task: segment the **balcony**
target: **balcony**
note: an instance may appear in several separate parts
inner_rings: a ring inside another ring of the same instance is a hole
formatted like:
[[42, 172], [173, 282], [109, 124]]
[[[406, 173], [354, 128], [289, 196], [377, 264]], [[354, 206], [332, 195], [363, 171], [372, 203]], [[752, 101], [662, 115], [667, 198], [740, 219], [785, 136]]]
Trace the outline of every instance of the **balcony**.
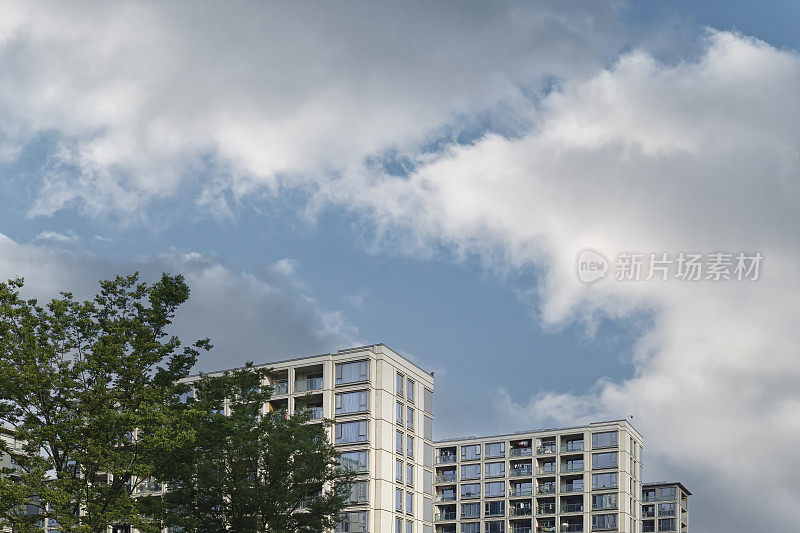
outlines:
[[530, 477], [532, 474], [532, 469], [529, 465], [525, 467], [514, 467], [509, 470], [509, 477]]
[[583, 532], [583, 524], [562, 524], [560, 531], [563, 533]]
[[526, 505], [527, 506], [510, 507], [510, 516], [515, 517], [532, 516], [532, 506]]
[[454, 455], [440, 455], [436, 457], [436, 464], [449, 464], [456, 463], [457, 459], [458, 458]]
[[444, 502], [455, 502], [456, 498], [455, 494], [437, 494], [435, 500], [437, 503]]
[[521, 486], [519, 487], [512, 487], [509, 492], [510, 497], [531, 496], [532, 494], [532, 488], [529, 486]]
[[581, 461], [579, 462], [575, 462], [563, 463], [561, 468], [562, 472], [576, 472], [583, 471], [584, 467], [583, 462]]
[[511, 533], [531, 533], [532, 531], [531, 527], [528, 525], [524, 525], [526, 526], [515, 526], [511, 529]]
[[288, 380], [280, 380], [274, 382], [273, 387], [273, 395], [283, 395], [288, 394]]
[[451, 521], [456, 519], [456, 511], [450, 511], [448, 512], [441, 512], [435, 514], [435, 522], [447, 521]]
[[313, 377], [295, 381], [294, 386], [294, 392], [304, 392], [317, 390], [321, 390], [323, 386], [323, 377]]
[[546, 463], [537, 467], [537, 475], [552, 474], [556, 474], [556, 467], [555, 463]]
[[556, 446], [554, 442], [549, 444], [543, 444], [537, 447], [537, 455], [553, 454], [556, 453]]
[[555, 503], [542, 503], [537, 508], [537, 514], [555, 514], [556, 508]]
[[584, 488], [583, 484], [569, 483], [565, 484], [562, 484], [561, 489], [561, 493], [567, 493], [582, 492]]
[[562, 443], [561, 448], [561, 452], [567, 453], [571, 452], [582, 451], [584, 450], [584, 440], [573, 440], [571, 441], [567, 441]]
[[456, 482], [457, 478], [457, 473], [446, 473], [442, 474], [436, 476], [435, 482], [438, 484], [445, 483], [452, 483]]
[[556, 526], [554, 525], [540, 525], [536, 527], [536, 532], [539, 533], [555, 533], [556, 531]]
[[642, 526], [642, 531], [645, 533], [651, 533], [656, 531], [655, 528], [655, 524], [652, 520], [651, 522], [643, 522]]
[[528, 447], [521, 447], [519, 448], [512, 448], [510, 451], [510, 457], [517, 457], [532, 456], [532, 448]]
[[299, 407], [297, 412], [308, 412], [310, 415], [310, 420], [318, 420], [323, 418], [323, 406], [306, 406], [304, 407]]
[[566, 503], [561, 503], [561, 513], [570, 513], [583, 512], [583, 507], [584, 507], [582, 502], [570, 502]]
[[556, 486], [553, 484], [550, 484], [546, 485], [539, 485], [536, 490], [537, 495], [538, 494], [555, 494], [556, 490]]

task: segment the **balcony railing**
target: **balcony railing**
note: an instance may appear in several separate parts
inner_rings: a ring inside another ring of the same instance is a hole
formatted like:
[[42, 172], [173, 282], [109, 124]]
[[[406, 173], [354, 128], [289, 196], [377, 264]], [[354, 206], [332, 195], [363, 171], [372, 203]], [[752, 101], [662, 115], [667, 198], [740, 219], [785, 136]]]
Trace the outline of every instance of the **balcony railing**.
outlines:
[[435, 520], [436, 522], [445, 521], [455, 520], [456, 518], [456, 514], [455, 510], [450, 512], [446, 512], [438, 513], [435, 516]]
[[510, 451], [510, 455], [513, 457], [528, 456], [532, 456], [532, 448], [528, 447], [522, 447], [520, 448], [512, 448]]
[[561, 492], [566, 493], [578, 492], [582, 492], [584, 488], [582, 484], [563, 484], [561, 487]]
[[570, 502], [568, 503], [562, 503], [561, 507], [561, 511], [564, 513], [583, 512], [583, 503], [577, 502]]
[[510, 516], [532, 516], [532, 506], [524, 506], [522, 507], [510, 507]]
[[563, 525], [562, 523], [561, 530], [559, 530], [563, 533], [583, 532], [584, 529], [582, 524], [575, 524]]
[[436, 483], [447, 483], [454, 482], [458, 479], [456, 473], [449, 473], [447, 474], [441, 474], [436, 476]]
[[532, 467], [517, 467], [509, 469], [509, 477], [517, 477], [532, 476]]
[[555, 514], [555, 512], [556, 508], [554, 503], [550, 503], [552, 504], [542, 504], [537, 507], [537, 514]]
[[316, 378], [309, 378], [302, 380], [295, 381], [294, 388], [295, 392], [301, 392], [317, 390], [322, 389], [323, 385], [323, 379], [320, 377]]
[[281, 381], [276, 381], [273, 385], [273, 394], [276, 395], [288, 394], [288, 381], [283, 380]]
[[583, 462], [577, 463], [564, 463], [561, 468], [563, 472], [570, 472], [583, 471], [584, 467]]
[[553, 442], [553, 444], [544, 444], [537, 447], [537, 455], [550, 454], [556, 453], [556, 446]]
[[553, 494], [557, 491], [555, 485], [539, 485], [536, 490], [537, 494]]
[[456, 501], [456, 497], [455, 494], [450, 495], [446, 494], [437, 494], [435, 500], [437, 502], [452, 502]]
[[643, 529], [641, 530], [645, 533], [648, 533], [655, 532], [655, 525], [654, 523], [650, 523], [648, 524], [643, 524]]
[[556, 466], [553, 462], [548, 464], [537, 467], [537, 475], [546, 474], [554, 474], [556, 471]]
[[511, 533], [530, 533], [533, 531], [532, 530], [530, 526], [527, 526], [523, 527], [516, 527], [512, 528]]
[[584, 447], [584, 440], [578, 440], [574, 441], [569, 441], [561, 444], [561, 451], [566, 452], [583, 451]]
[[554, 525], [540, 525], [536, 527], [536, 529], [537, 533], [552, 533], [556, 532], [556, 526]]
[[440, 455], [436, 457], [436, 464], [447, 464], [456, 463], [457, 459], [455, 455]]
[[532, 487], [512, 487], [509, 492], [511, 497], [528, 496], [532, 495]]
[[310, 419], [312, 420], [323, 419], [323, 406], [311, 406], [309, 407], [300, 407], [297, 411], [301, 412], [305, 411], [310, 413]]
[[652, 502], [656, 501], [655, 493], [654, 492], [648, 493], [646, 492], [642, 494], [642, 501], [645, 502]]

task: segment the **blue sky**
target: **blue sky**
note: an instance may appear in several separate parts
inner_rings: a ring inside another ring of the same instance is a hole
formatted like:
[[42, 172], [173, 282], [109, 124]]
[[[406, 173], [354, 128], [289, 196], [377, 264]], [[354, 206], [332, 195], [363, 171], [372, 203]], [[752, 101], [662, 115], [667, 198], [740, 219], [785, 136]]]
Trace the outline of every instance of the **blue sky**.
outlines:
[[[792, 503], [799, 495], [785, 465], [800, 465], [792, 446], [778, 446], [769, 460], [744, 445], [756, 434], [772, 433], [780, 443], [800, 439], [796, 326], [797, 255], [798, 172], [799, 6], [793, 2], [684, 2], [624, 3], [416, 3], [406, 10], [398, 4], [232, 4], [224, 14], [214, 3], [198, 3], [189, 11], [176, 4], [5, 4], [0, 28], [0, 213], [0, 272], [25, 276], [31, 294], [44, 298], [65, 287], [88, 296], [99, 278], [136, 270], [151, 278], [165, 270], [187, 273], [194, 296], [175, 328], [185, 338], [209, 335], [217, 347], [198, 367], [210, 369], [329, 351], [361, 343], [384, 342], [437, 373], [437, 437], [512, 430], [632, 415], [647, 441], [647, 477], [681, 478], [697, 495], [693, 519], [697, 532], [786, 527], [800, 519]], [[587, 246], [612, 256], [619, 251], [758, 250], [766, 255], [764, 277], [756, 284], [580, 284], [573, 272], [576, 253]], [[753, 480], [783, 489], [757, 513], [735, 487]], [[761, 465], [731, 471], [731, 462]]]

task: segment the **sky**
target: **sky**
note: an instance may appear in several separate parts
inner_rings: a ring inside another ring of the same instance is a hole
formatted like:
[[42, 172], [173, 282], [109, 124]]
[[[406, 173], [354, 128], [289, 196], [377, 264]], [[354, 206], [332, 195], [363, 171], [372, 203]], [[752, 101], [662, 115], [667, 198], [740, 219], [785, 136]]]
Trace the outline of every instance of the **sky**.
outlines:
[[[436, 373], [435, 437], [514, 431], [628, 417], [645, 437], [645, 480], [678, 479], [693, 491], [692, 529], [697, 532], [796, 530], [800, 431], [799, 291], [800, 155], [800, 5], [795, 2], [338, 2], [116, 3], [0, 2], [0, 276], [26, 278], [26, 295], [46, 299], [65, 289], [89, 298], [101, 279], [135, 271], [152, 281], [162, 272], [184, 273], [193, 293], [173, 327], [186, 340], [209, 336], [216, 348], [198, 362], [198, 370], [227, 368], [383, 342]], [[757, 281], [618, 281], [613, 276], [586, 284], [576, 274], [576, 257], [584, 248], [598, 251], [616, 267], [620, 253], [745, 253], [764, 257]]]

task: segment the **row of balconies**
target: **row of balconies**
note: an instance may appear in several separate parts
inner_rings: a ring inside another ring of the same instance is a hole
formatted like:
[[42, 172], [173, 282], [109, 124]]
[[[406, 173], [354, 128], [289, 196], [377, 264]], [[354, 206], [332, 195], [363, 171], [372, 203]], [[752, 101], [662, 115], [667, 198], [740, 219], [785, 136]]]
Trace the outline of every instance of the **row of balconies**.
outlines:
[[[582, 438], [572, 437], [562, 437], [561, 445], [557, 446], [555, 436], [550, 439], [542, 438], [537, 446], [533, 447], [529, 438], [527, 446], [510, 446], [508, 452], [509, 458], [534, 456], [534, 448], [536, 455], [552, 455], [558, 453], [571, 453], [584, 451], [584, 442]], [[455, 452], [457, 446], [441, 447], [437, 456], [437, 464], [457, 463], [457, 456]], [[507, 458], [505, 450], [501, 453], [488, 453], [482, 457], [479, 449], [477, 454], [467, 455], [462, 448], [461, 461], [476, 461], [484, 459]], [[600, 445], [596, 443], [593, 449], [615, 449], [619, 446], [615, 439], [609, 444]], [[473, 445], [462, 445], [462, 447], [468, 447]]]

